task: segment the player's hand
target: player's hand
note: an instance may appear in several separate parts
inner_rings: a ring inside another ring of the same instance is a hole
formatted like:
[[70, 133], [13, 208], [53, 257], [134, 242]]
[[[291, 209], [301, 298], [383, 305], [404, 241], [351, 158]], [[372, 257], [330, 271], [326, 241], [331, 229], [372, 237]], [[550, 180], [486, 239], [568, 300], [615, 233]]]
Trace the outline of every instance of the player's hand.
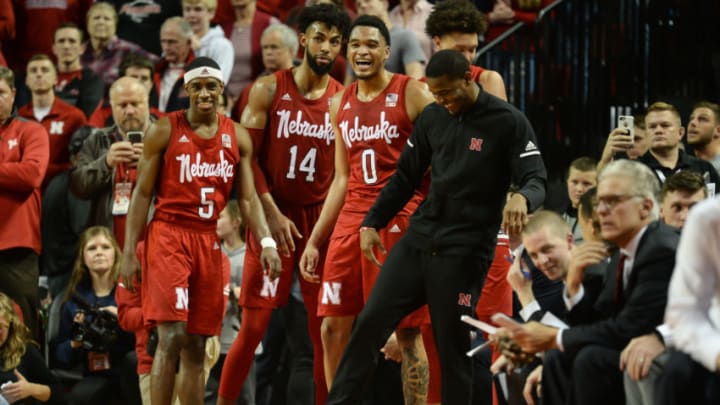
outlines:
[[307, 281], [313, 283], [318, 283], [321, 281], [319, 276], [316, 272], [320, 254], [318, 249], [315, 245], [308, 243], [301, 257], [299, 265], [301, 276]]
[[273, 280], [277, 279], [280, 275], [282, 271], [282, 262], [278, 253], [277, 249], [271, 247], [267, 247], [262, 249], [261, 256], [261, 261], [263, 264], [263, 269], [268, 276]]
[[126, 289], [132, 293], [136, 293], [134, 283], [136, 277], [139, 282], [141, 278], [139, 271], [140, 266], [135, 253], [132, 249], [126, 249], [126, 251], [123, 255], [120, 270], [121, 279]]
[[402, 361], [402, 351], [399, 344], [398, 344], [396, 335], [394, 332], [388, 339], [381, 351], [383, 353], [386, 360], [391, 360], [401, 364]]
[[520, 234], [528, 220], [527, 200], [521, 193], [513, 193], [507, 201], [503, 211], [502, 230], [509, 235]]
[[637, 381], [646, 377], [649, 373], [652, 363], [656, 357], [662, 353], [666, 348], [655, 333], [645, 335], [634, 338], [630, 342], [622, 352], [620, 358], [620, 364], [619, 366], [621, 371], [626, 371], [632, 380]]
[[566, 278], [566, 287], [570, 297], [574, 296], [578, 291], [584, 277], [585, 271], [589, 266], [600, 262], [608, 256], [608, 252], [607, 247], [604, 242], [596, 241], [585, 241], [583, 244], [573, 247], [568, 265], [568, 272]]
[[284, 256], [289, 257], [291, 252], [295, 251], [294, 237], [301, 239], [303, 238], [293, 221], [286, 216], [279, 212], [274, 215], [268, 215], [267, 220], [272, 237], [278, 244], [278, 249]]
[[132, 163], [135, 155], [135, 151], [132, 144], [128, 141], [120, 141], [112, 144], [108, 150], [106, 156], [106, 162], [109, 167], [114, 168], [120, 163]]
[[376, 246], [385, 256], [387, 253], [376, 230], [371, 228], [366, 228], [360, 232], [360, 241], [361, 249], [363, 253], [366, 258], [380, 268], [382, 265], [376, 257], [375, 254], [375, 250]]
[[528, 405], [535, 405], [533, 394], [533, 390], [535, 392], [537, 397], [540, 398], [541, 392], [541, 386], [543, 365], [539, 365], [530, 373], [526, 379], [526, 382], [523, 389], [523, 396], [527, 404]]

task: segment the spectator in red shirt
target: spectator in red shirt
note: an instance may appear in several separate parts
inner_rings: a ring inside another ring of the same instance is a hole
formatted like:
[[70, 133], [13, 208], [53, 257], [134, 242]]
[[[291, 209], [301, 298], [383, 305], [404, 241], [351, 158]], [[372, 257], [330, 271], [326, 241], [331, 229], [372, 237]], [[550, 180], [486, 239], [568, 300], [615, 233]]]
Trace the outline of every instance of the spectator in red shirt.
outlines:
[[69, 169], [71, 165], [68, 146], [72, 135], [75, 131], [86, 123], [86, 119], [82, 111], [56, 97], [54, 91], [54, 86], [57, 76], [52, 60], [46, 54], [39, 54], [33, 56], [27, 64], [26, 83], [32, 94], [32, 102], [18, 110], [19, 116], [38, 122], [45, 128], [49, 136], [49, 159], [47, 171], [42, 185], [47, 185], [52, 178], [60, 172]]
[[116, 33], [118, 17], [114, 8], [109, 2], [96, 2], [89, 10], [87, 14], [87, 28], [89, 35], [89, 40], [81, 57], [81, 62], [83, 66], [88, 68], [101, 78], [107, 89], [119, 76], [118, 69], [121, 62], [126, 55], [132, 53], [139, 54], [155, 62], [159, 61], [158, 57], [144, 50], [138, 45], [117, 37]]
[[39, 268], [38, 261], [41, 246], [40, 229], [41, 182], [47, 169], [49, 154], [48, 137], [44, 128], [40, 125], [12, 115], [16, 91], [14, 73], [6, 67], [0, 67], [0, 210], [3, 214], [2, 226], [0, 226], [0, 291], [6, 294], [21, 307], [25, 323], [33, 333], [37, 331], [38, 289]]
[[0, 3], [0, 66], [8, 66], [2, 52], [2, 46], [8, 46], [10, 42], [15, 36], [15, 19], [14, 12], [11, 2], [4, 1]]
[[55, 33], [53, 47], [53, 52], [57, 59], [57, 69], [58, 75], [55, 87], [55, 94], [64, 101], [81, 109], [88, 118], [98, 106], [103, 96], [104, 84], [91, 70], [82, 67], [80, 57], [86, 46], [82, 43], [83, 33], [78, 26], [72, 23], [64, 23], [59, 26]]
[[24, 72], [26, 63], [31, 56], [39, 53], [50, 54], [53, 41], [53, 34], [58, 26], [64, 22], [71, 22], [80, 25], [83, 21], [87, 11], [93, 0], [74, 0], [52, 1], [22, 0], [3, 1], [13, 4], [14, 8], [16, 35], [11, 47], [5, 49], [9, 64], [16, 72]]

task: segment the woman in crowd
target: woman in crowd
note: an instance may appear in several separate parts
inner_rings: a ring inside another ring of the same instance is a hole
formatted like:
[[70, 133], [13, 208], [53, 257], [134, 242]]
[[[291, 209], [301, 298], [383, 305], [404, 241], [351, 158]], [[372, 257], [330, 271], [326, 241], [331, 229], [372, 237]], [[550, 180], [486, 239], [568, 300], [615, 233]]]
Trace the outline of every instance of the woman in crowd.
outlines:
[[4, 294], [0, 293], [0, 383], [2, 387], [0, 391], [0, 404], [6, 403], [15, 404], [37, 404], [41, 403], [56, 404], [65, 404], [62, 387], [46, 367], [43, 359], [35, 344], [31, 339], [29, 330], [22, 322], [15, 310], [12, 301]]
[[135, 369], [136, 360], [133, 350], [134, 341], [132, 336], [120, 330], [117, 319], [117, 307], [114, 294], [118, 279], [120, 264], [120, 250], [109, 229], [105, 227], [96, 226], [87, 229], [80, 237], [79, 246], [73, 271], [62, 308], [58, 336], [53, 345], [55, 358], [62, 367], [73, 368], [82, 365], [84, 378], [73, 387], [69, 397], [72, 404], [100, 404], [113, 394], [114, 389], [120, 388], [126, 403], [140, 403], [137, 376]]

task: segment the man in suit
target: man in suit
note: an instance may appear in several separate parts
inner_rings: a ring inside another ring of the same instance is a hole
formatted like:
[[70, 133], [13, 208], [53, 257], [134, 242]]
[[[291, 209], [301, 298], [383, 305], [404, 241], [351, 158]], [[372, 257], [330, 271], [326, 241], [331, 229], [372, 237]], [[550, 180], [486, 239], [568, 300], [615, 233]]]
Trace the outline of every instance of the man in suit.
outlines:
[[587, 292], [582, 287], [583, 274], [588, 267], [603, 260], [609, 253], [607, 248], [601, 244], [590, 246], [580, 255], [573, 255], [566, 280], [564, 299], [569, 310], [567, 318], [571, 328], [559, 329], [533, 322], [511, 329], [511, 335], [525, 351], [534, 352], [551, 349], [559, 349], [546, 354], [543, 376], [542, 396], [546, 404], [624, 404], [623, 379], [619, 367], [621, 351], [632, 338], [649, 333], [662, 322], [669, 282], [675, 262], [675, 252], [679, 237], [678, 232], [658, 221], [658, 203], [656, 199], [659, 185], [651, 171], [642, 164], [627, 160], [620, 160], [608, 164], [600, 174], [597, 192], [597, 209], [603, 237], [621, 248], [613, 254], [606, 269], [605, 284], [597, 295]]

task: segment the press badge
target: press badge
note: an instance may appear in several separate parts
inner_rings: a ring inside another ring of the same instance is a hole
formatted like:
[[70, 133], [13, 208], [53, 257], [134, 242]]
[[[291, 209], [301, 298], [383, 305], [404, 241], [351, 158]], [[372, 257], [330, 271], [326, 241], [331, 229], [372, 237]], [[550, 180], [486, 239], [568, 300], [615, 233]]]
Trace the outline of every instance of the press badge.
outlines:
[[128, 182], [120, 182], [115, 185], [112, 212], [113, 215], [126, 215], [128, 212], [132, 189], [132, 183]]
[[111, 366], [109, 353], [93, 352], [88, 352], [88, 369], [93, 372], [109, 370]]

